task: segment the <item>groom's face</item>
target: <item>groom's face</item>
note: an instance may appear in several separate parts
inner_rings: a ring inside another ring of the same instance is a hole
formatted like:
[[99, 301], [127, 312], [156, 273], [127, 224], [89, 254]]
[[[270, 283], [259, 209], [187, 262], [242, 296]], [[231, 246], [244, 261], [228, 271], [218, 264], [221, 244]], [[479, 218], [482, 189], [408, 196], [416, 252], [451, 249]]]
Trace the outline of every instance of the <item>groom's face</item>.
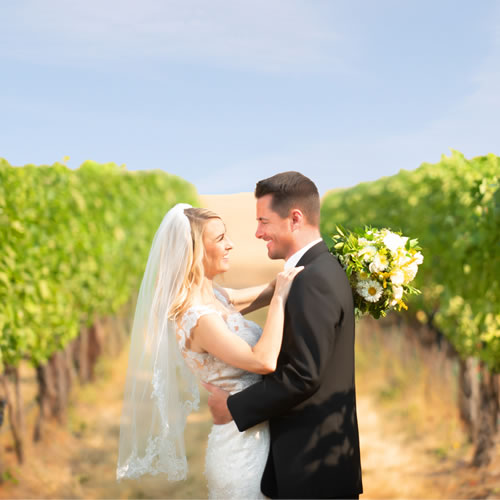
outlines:
[[256, 233], [256, 237], [267, 242], [268, 257], [272, 259], [287, 259], [292, 253], [292, 232], [289, 218], [283, 218], [271, 208], [272, 200], [272, 195], [270, 194], [257, 199], [257, 220], [258, 224]]

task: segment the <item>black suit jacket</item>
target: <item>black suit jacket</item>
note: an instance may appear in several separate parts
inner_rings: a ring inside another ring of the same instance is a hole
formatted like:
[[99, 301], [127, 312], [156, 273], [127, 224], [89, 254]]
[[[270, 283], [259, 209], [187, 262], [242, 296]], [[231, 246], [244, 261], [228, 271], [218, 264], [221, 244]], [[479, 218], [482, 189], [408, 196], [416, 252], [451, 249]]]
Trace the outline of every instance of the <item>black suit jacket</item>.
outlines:
[[264, 377], [262, 381], [228, 398], [228, 406], [238, 428], [242, 431], [269, 419], [271, 437], [270, 452], [261, 483], [262, 493], [273, 498], [306, 498], [351, 497], [362, 493], [361, 469], [355, 393], [354, 364], [354, 315], [352, 293], [346, 274], [338, 262], [329, 252], [323, 241], [307, 251], [297, 265], [302, 265], [306, 268], [297, 275], [292, 285], [286, 305], [283, 343], [276, 371]]

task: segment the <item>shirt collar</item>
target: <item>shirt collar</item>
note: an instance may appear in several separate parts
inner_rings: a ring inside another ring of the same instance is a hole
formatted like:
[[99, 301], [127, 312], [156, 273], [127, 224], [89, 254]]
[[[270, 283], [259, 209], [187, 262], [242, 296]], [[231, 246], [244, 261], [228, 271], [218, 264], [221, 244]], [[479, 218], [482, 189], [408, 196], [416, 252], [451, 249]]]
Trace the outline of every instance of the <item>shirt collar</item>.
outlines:
[[303, 247], [291, 256], [285, 261], [284, 268], [285, 271], [292, 268], [293, 267], [295, 267], [303, 255], [311, 248], [318, 243], [322, 241], [321, 237], [311, 242], [305, 246]]

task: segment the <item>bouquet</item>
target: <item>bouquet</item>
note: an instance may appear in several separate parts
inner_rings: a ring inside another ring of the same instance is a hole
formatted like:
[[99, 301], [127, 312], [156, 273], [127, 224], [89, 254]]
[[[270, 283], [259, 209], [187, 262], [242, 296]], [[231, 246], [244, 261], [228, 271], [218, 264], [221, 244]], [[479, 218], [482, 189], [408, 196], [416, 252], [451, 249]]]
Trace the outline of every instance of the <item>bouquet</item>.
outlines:
[[419, 290], [410, 285], [417, 273], [418, 267], [424, 260], [417, 239], [411, 239], [386, 229], [376, 229], [367, 227], [363, 230], [348, 231], [341, 227], [337, 226], [337, 234], [332, 236], [333, 245], [330, 251], [339, 261], [345, 270], [353, 290], [354, 303], [356, 318], [368, 313], [377, 319], [392, 309], [407, 309], [405, 302], [406, 296], [410, 294], [420, 294]]

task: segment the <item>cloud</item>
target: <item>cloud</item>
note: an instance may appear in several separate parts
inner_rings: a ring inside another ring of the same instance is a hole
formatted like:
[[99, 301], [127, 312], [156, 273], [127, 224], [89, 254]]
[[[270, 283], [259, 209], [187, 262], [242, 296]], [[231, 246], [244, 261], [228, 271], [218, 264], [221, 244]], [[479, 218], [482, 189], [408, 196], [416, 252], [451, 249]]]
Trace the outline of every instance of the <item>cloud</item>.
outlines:
[[335, 11], [332, 5], [324, 2], [309, 3], [304, 0], [269, 1], [265, 0], [242, 0], [180, 1], [144, 0], [140, 2], [129, 0], [113, 1], [87, 0], [83, 2], [24, 0], [2, 7], [6, 29], [1, 36], [9, 42], [1, 52], [2, 57], [53, 63], [96, 65], [103, 62], [151, 59], [203, 63], [217, 66], [266, 71], [292, 71], [300, 69], [328, 70], [336, 64], [342, 66], [337, 45], [341, 42], [339, 34], [332, 29], [332, 16]]

